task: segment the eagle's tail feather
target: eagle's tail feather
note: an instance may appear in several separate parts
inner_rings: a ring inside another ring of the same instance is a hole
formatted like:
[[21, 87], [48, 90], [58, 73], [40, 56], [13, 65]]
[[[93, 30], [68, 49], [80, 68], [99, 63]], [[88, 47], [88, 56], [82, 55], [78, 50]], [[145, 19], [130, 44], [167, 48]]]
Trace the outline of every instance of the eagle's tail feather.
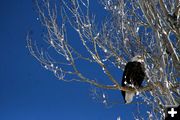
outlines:
[[135, 94], [135, 92], [127, 91], [125, 93], [125, 98], [126, 104], [131, 103]]

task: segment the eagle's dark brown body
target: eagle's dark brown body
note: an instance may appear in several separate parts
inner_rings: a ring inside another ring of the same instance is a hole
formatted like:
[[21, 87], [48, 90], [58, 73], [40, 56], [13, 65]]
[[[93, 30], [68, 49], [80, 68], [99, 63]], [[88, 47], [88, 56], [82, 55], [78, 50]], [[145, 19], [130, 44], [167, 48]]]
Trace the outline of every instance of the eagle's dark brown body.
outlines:
[[[121, 85], [124, 86], [134, 86], [136, 88], [140, 87], [145, 77], [145, 71], [144, 64], [141, 63], [136, 61], [131, 61], [133, 62], [128, 62], [125, 67], [125, 70], [124, 71]], [[122, 95], [125, 101], [125, 103], [130, 103], [132, 100], [132, 98], [134, 95], [134, 93], [130, 93], [128, 91], [128, 93], [124, 91], [122, 91]], [[130, 98], [131, 100], [127, 100], [129, 101], [126, 100]], [[129, 97], [128, 95], [129, 94]]]

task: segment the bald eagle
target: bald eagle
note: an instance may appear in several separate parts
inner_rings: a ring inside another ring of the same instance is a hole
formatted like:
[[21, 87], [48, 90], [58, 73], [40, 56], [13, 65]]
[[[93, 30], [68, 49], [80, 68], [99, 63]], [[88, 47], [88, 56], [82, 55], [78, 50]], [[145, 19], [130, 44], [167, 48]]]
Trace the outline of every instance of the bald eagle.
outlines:
[[[122, 84], [121, 82], [122, 87], [125, 86], [133, 87], [135, 88], [139, 88], [141, 85], [145, 77], [145, 73], [144, 62], [143, 58], [139, 55], [136, 55], [138, 56], [133, 57], [130, 62], [127, 63], [125, 67], [122, 79]], [[135, 94], [135, 92], [127, 91], [121, 91], [123, 98], [126, 104], [129, 103], [131, 103]]]

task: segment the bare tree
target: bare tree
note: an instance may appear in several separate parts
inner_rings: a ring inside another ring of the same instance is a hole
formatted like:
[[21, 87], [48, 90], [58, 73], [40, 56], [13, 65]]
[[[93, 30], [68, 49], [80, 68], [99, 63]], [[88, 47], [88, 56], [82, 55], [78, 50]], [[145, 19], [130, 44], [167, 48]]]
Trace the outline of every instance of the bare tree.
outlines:
[[[147, 112], [149, 119], [155, 119], [164, 118], [164, 108], [168, 105], [179, 105], [180, 103], [179, 79], [180, 73], [180, 56], [179, 58], [180, 50], [180, 2], [177, 0], [103, 0], [99, 1], [104, 7], [108, 17], [102, 21], [100, 27], [96, 23], [95, 17], [91, 13], [90, 6], [91, 2], [88, 0], [62, 0], [51, 2], [48, 0], [38, 0], [36, 2], [39, 18], [46, 31], [44, 35], [49, 47], [53, 48], [60, 57], [60, 60], [54, 60], [52, 52], [44, 51], [35, 44], [32, 44], [32, 40], [29, 34], [27, 37], [28, 48], [30, 52], [41, 64], [46, 69], [52, 71], [59, 80], [68, 81], [76, 81], [88, 83], [96, 87], [111, 90], [138, 91], [140, 92], [139, 96], [153, 109]], [[110, 69], [119, 69], [123, 70], [125, 65], [133, 56], [138, 54], [142, 55], [145, 61], [146, 75], [145, 86], [141, 88], [137, 89], [129, 87], [122, 87], [119, 83], [120, 80], [115, 79]], [[102, 72], [108, 77], [110, 84], [105, 84], [94, 79], [88, 77], [83, 74], [78, 66], [78, 61], [85, 62], [91, 64], [97, 64], [102, 68]], [[74, 39], [68, 39], [68, 32], [70, 29], [70, 25], [79, 37], [79, 41], [75, 41]], [[73, 42], [80, 44], [85, 48], [86, 53], [80, 51], [74, 47]], [[134, 116], [139, 120], [143, 116]]]

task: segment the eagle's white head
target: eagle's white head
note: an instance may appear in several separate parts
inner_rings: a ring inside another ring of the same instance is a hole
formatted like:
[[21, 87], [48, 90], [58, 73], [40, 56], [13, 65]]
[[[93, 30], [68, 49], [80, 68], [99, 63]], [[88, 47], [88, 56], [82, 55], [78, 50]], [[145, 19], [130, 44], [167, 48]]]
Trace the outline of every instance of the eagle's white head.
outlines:
[[144, 60], [142, 56], [138, 55], [134, 56], [131, 60], [133, 62], [137, 61], [136, 62], [144, 63]]

